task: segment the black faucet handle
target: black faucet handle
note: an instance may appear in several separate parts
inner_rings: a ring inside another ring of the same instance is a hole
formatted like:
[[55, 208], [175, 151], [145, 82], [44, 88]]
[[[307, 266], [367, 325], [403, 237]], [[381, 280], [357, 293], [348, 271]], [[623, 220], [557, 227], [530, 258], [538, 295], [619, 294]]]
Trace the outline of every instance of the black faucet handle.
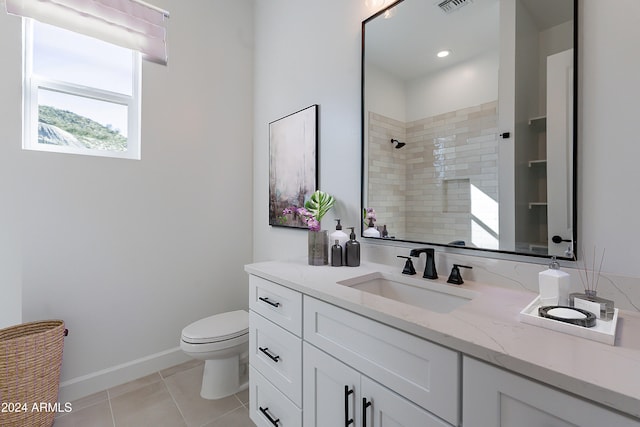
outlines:
[[472, 267], [458, 264], [453, 264], [453, 268], [452, 269], [449, 277], [446, 283], [450, 283], [458, 285], [463, 284], [464, 282], [461, 276], [459, 268], [461, 267], [463, 268], [472, 269]]
[[402, 274], [411, 275], [415, 275], [416, 273], [411, 257], [403, 256], [398, 256], [396, 257], [406, 259], [405, 265]]

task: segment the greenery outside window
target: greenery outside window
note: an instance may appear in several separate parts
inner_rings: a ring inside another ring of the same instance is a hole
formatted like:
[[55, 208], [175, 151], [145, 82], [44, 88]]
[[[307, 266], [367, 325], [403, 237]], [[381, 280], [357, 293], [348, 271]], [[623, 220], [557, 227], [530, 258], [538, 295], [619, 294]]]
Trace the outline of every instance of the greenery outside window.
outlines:
[[133, 159], [140, 159], [140, 101], [141, 79], [141, 53], [106, 42], [30, 19], [24, 19], [24, 80], [23, 87], [24, 121], [23, 149]]

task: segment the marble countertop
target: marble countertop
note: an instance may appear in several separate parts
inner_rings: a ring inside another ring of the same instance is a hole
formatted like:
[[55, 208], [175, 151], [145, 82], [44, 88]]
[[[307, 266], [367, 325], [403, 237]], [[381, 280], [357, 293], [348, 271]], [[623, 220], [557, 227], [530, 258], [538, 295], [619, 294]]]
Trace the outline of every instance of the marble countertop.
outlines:
[[[385, 298], [341, 285], [336, 282], [375, 272], [399, 274], [400, 269], [386, 265], [366, 262], [359, 267], [309, 266], [303, 258], [294, 260], [272, 261], [245, 265], [246, 272], [273, 281], [300, 292], [373, 319], [565, 391], [635, 417], [640, 417], [640, 313], [620, 310], [615, 345], [613, 346], [519, 322], [519, 314], [537, 295], [527, 291], [509, 289], [468, 281], [459, 286], [446, 284], [446, 275], [434, 281], [445, 285], [477, 291], [479, 295], [468, 303], [446, 314], [431, 311]], [[414, 278], [430, 282], [418, 273]]]

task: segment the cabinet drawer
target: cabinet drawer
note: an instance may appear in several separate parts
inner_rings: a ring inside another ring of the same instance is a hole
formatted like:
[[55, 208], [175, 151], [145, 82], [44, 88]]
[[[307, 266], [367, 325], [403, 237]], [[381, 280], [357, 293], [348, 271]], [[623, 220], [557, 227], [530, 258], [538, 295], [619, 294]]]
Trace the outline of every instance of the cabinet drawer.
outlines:
[[359, 371], [454, 425], [458, 425], [459, 411], [460, 357], [458, 353], [362, 316], [312, 298], [304, 296], [304, 340], [313, 344]]
[[302, 407], [302, 340], [289, 332], [272, 323], [251, 310], [249, 327], [250, 349], [250, 364], [297, 405]]
[[250, 275], [249, 282], [250, 286], [249, 293], [249, 305], [251, 309], [296, 335], [301, 337], [302, 309], [302, 294], [254, 275]]
[[300, 427], [302, 424], [302, 414], [301, 410], [279, 391], [255, 369], [251, 366], [250, 371], [250, 383], [249, 410], [251, 420], [255, 423], [257, 427]]

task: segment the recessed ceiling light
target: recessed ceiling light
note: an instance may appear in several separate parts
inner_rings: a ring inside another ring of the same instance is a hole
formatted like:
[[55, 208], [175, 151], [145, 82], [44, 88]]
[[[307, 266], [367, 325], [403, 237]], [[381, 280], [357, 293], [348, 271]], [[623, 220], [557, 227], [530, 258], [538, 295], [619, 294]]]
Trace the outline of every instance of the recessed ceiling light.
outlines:
[[448, 50], [443, 50], [437, 53], [437, 57], [442, 58], [446, 57], [452, 52]]

